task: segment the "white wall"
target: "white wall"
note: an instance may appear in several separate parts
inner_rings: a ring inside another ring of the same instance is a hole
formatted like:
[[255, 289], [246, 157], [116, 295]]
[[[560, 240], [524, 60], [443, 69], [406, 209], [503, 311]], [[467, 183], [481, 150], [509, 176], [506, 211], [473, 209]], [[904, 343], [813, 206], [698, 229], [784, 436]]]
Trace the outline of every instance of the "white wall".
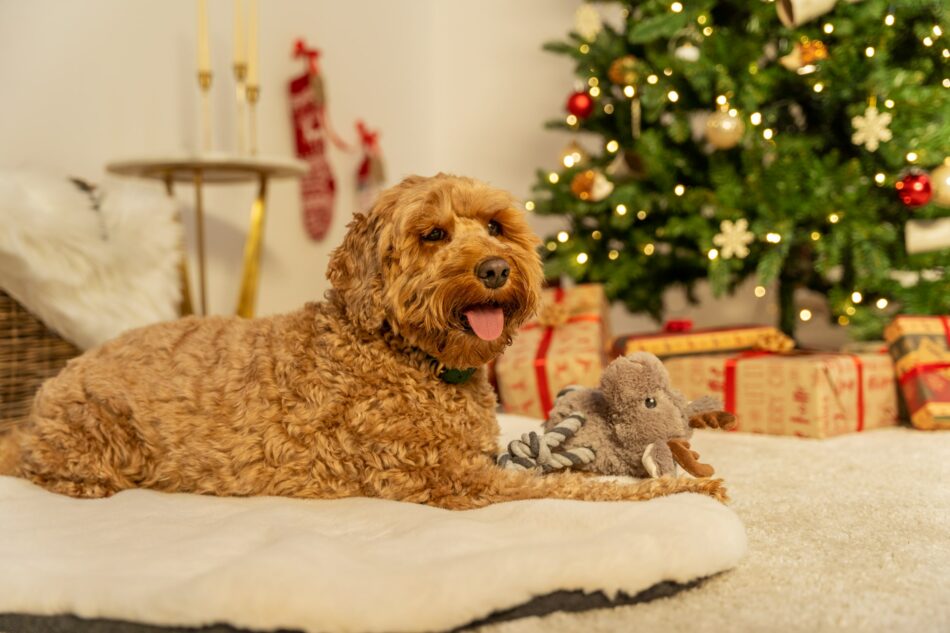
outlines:
[[[351, 140], [357, 117], [380, 129], [390, 183], [410, 173], [452, 172], [475, 176], [527, 198], [537, 167], [553, 167], [566, 136], [542, 130], [543, 120], [561, 114], [565, 97], [575, 84], [569, 61], [540, 51], [542, 41], [562, 36], [570, 27], [577, 0], [348, 0], [261, 0], [261, 65], [260, 142], [262, 154], [289, 155], [293, 150], [285, 83], [301, 66], [289, 57], [293, 40], [302, 35], [321, 50], [332, 121], [340, 133]], [[105, 163], [116, 159], [185, 152], [196, 147], [198, 95], [194, 71], [195, 7], [189, 0], [0, 0], [0, 166], [36, 167], [101, 181]], [[353, 187], [358, 156], [332, 151], [339, 192], [333, 229], [323, 243], [308, 240], [301, 225], [297, 185], [286, 181], [272, 185], [258, 313], [282, 312], [321, 296], [327, 285], [323, 273], [329, 250], [339, 241], [354, 204]], [[206, 197], [211, 311], [226, 314], [234, 309], [252, 186], [212, 189]], [[235, 147], [231, 70], [231, 1], [209, 0], [214, 77], [215, 148], [227, 151]], [[747, 287], [736, 300], [714, 302], [707, 297], [699, 310], [687, 307], [679, 292], [668, 293], [670, 317], [691, 317], [706, 325], [772, 320], [767, 300], [755, 300]], [[655, 324], [614, 309], [615, 330], [650, 329]], [[185, 186], [177, 191], [191, 226], [192, 192]], [[824, 327], [814, 321], [806, 331], [806, 339], [825, 340]], [[551, 220], [535, 222], [540, 232], [551, 230]]]

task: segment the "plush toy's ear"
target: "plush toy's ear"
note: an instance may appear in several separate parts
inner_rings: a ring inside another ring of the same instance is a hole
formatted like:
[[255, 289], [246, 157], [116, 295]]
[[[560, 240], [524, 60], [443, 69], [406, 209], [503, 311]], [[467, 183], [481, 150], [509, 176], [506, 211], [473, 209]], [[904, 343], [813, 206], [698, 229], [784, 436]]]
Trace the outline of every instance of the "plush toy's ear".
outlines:
[[345, 307], [348, 315], [354, 324], [368, 331], [376, 331], [381, 328], [385, 318], [385, 311], [382, 304], [383, 290], [383, 280], [380, 263], [378, 217], [374, 215], [375, 209], [368, 215], [356, 214], [348, 227], [348, 231], [341, 245], [332, 252], [326, 275], [333, 288], [329, 296], [338, 299]]

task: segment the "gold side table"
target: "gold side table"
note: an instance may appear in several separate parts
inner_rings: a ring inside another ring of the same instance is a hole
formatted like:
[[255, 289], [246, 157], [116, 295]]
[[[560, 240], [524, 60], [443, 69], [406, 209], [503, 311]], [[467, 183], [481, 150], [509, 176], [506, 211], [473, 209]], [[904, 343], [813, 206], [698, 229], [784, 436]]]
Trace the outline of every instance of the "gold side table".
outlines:
[[[188, 183], [194, 186], [197, 245], [199, 269], [199, 293], [201, 314], [207, 314], [203, 189], [205, 184], [226, 184], [258, 182], [258, 192], [251, 209], [250, 224], [244, 250], [242, 276], [236, 312], [239, 316], [250, 318], [254, 313], [257, 294], [266, 207], [267, 186], [269, 178], [298, 178], [306, 172], [306, 163], [295, 159], [259, 157], [242, 157], [226, 155], [207, 154], [196, 156], [172, 158], [154, 158], [111, 162], [106, 167], [108, 172], [119, 175], [162, 180], [169, 195], [173, 194], [175, 183]], [[184, 253], [180, 269], [183, 298], [182, 314], [194, 314], [188, 273]]]

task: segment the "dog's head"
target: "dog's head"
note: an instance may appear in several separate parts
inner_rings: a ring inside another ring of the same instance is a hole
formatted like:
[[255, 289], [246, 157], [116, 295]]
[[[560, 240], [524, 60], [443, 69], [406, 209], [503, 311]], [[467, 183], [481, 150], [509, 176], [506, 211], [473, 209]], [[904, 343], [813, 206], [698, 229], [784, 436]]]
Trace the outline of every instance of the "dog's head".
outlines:
[[539, 241], [508, 194], [471, 179], [440, 174], [431, 178], [411, 177], [383, 193], [370, 213], [356, 215], [341, 246], [332, 253], [327, 275], [333, 287], [329, 298], [343, 304], [355, 327], [375, 332], [389, 326], [395, 333], [449, 367], [481, 366], [501, 353], [518, 327], [534, 314], [539, 301], [542, 272], [537, 249]]

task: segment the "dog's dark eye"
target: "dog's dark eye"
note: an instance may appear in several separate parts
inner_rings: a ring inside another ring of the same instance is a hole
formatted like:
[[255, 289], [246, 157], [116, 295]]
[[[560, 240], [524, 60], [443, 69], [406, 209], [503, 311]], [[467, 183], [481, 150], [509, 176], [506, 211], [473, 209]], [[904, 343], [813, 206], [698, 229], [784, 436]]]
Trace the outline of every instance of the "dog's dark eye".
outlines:
[[428, 233], [422, 236], [422, 239], [426, 241], [430, 241], [434, 242], [443, 240], [446, 236], [446, 232], [444, 230], [439, 228], [435, 228]]
[[502, 234], [502, 227], [499, 222], [494, 220], [490, 220], [488, 224], [488, 231], [491, 236], [497, 236]]
[[657, 402], [655, 398], [651, 397], [647, 397], [649, 398], [646, 398], [644, 403], [647, 408], [654, 408], [657, 406]]

